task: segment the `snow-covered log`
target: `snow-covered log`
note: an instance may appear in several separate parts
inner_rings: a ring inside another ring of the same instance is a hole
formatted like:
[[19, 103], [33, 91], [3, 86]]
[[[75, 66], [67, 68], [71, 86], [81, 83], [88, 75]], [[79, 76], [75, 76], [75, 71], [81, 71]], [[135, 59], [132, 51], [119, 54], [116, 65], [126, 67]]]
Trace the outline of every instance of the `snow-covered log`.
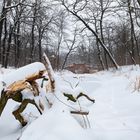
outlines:
[[32, 63], [28, 65], [22, 67], [14, 71], [9, 73], [10, 74], [3, 75], [3, 80], [6, 84], [6, 86], [8, 86], [14, 82], [17, 81], [22, 80], [31, 75], [38, 72], [46, 69], [43, 63], [37, 62], [33, 62], [35, 63]]
[[[42, 63], [37, 63], [34, 63], [21, 68], [17, 70], [16, 71], [16, 72], [8, 74], [7, 76], [3, 78], [3, 82], [5, 83], [5, 86], [1, 92], [0, 105], [0, 117], [9, 99], [11, 99], [17, 102], [21, 103], [17, 109], [13, 112], [13, 114], [17, 120], [21, 123], [22, 126], [25, 126], [27, 123], [24, 118], [21, 114], [29, 103], [35, 105], [35, 106], [40, 113], [42, 114], [44, 107], [40, 100], [37, 101], [39, 102], [38, 104], [34, 98], [37, 96], [40, 96], [40, 82], [39, 84], [37, 80], [42, 79], [42, 82], [45, 78], [45, 80], [49, 79], [46, 77], [48, 77], [47, 73], [45, 69], [46, 69]], [[24, 96], [25, 92], [27, 97], [25, 99]]]
[[42, 109], [45, 107], [42, 107], [42, 103], [40, 103], [41, 105], [41, 107], [37, 105], [34, 99], [29, 99], [31, 98], [25, 99], [23, 99], [23, 95], [24, 96], [22, 92], [23, 90], [28, 89], [30, 91], [29, 94], [32, 93], [34, 97], [35, 96], [39, 96], [39, 87], [37, 82], [35, 81], [41, 78], [43, 78], [46, 76], [43, 74], [47, 72], [45, 70], [41, 71], [40, 71], [29, 76], [22, 80], [17, 81], [11, 84], [5, 89], [3, 89], [1, 93], [0, 104], [0, 115], [1, 115], [6, 105], [8, 100], [11, 99], [15, 100], [13, 101], [21, 102], [21, 104], [18, 109], [13, 112], [13, 114], [18, 121], [19, 119], [19, 121], [22, 125], [23, 126], [27, 124], [27, 122], [25, 122], [24, 118], [21, 114], [26, 107], [28, 103], [30, 103], [34, 105], [35, 105], [35, 106], [42, 115]]

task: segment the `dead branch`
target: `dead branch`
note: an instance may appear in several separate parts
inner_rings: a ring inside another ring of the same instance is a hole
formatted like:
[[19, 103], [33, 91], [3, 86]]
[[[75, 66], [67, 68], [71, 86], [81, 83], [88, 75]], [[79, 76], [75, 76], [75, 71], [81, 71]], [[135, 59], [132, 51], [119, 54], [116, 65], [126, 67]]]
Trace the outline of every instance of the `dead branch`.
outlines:
[[36, 81], [34, 80], [40, 79], [45, 77], [44, 74], [46, 71], [47, 70], [43, 70], [41, 71], [40, 71], [31, 75], [30, 74], [27, 78], [26, 76], [26, 81], [29, 82]]
[[31, 81], [29, 82], [32, 88], [32, 93], [33, 91], [34, 96], [39, 96], [39, 86], [37, 82], [35, 81]]
[[4, 88], [1, 92], [0, 103], [0, 117], [5, 107], [8, 100], [7, 96], [4, 94]]
[[46, 54], [44, 53], [43, 57], [44, 59], [44, 64], [46, 68], [46, 70], [48, 73], [49, 80], [50, 84], [50, 92], [54, 93], [55, 89], [55, 84], [54, 73], [50, 62]]
[[90, 113], [88, 112], [76, 111], [70, 111], [71, 114], [84, 115], [88, 115]]
[[14, 94], [18, 92], [20, 92], [24, 90], [25, 89], [31, 89], [29, 90], [34, 91], [33, 94], [34, 92], [34, 96], [40, 95], [39, 94], [38, 85], [36, 81], [35, 83], [35, 80], [46, 77], [44, 75], [44, 73], [47, 71], [45, 70], [41, 71], [40, 71], [29, 76], [24, 79], [26, 80], [20, 80], [15, 82], [8, 86], [6, 90], [5, 91], [7, 96], [9, 97]]
[[29, 83], [24, 80], [21, 80], [17, 81], [8, 86], [6, 90], [5, 91], [5, 95], [6, 93], [7, 97], [9, 97], [14, 94], [18, 92], [20, 92], [25, 89], [27, 88], [30, 89], [31, 87]]
[[21, 92], [25, 89], [29, 89], [32, 93], [34, 96], [38, 96], [39, 94], [39, 87], [37, 82], [36, 81], [36, 80], [41, 78], [45, 78], [44, 72], [45, 74], [46, 70], [41, 70], [43, 71], [40, 71], [31, 75], [29, 75], [29, 76], [24, 79], [26, 80], [20, 80], [15, 82], [10, 85], [5, 89], [4, 88], [1, 92], [0, 105], [0, 117], [6, 105], [8, 100], [11, 99], [12, 99], [17, 102], [20, 102], [21, 104], [17, 110], [13, 112], [13, 114], [15, 117], [15, 118], [19, 120], [19, 121], [23, 126], [26, 125], [26, 122], [20, 113], [25, 109], [28, 103], [30, 103], [34, 105], [35, 105], [35, 106], [40, 113], [41, 115], [42, 113], [42, 111], [40, 111], [44, 109], [44, 107], [40, 100], [39, 102], [39, 106], [36, 104], [34, 100], [27, 99], [23, 100], [23, 96]]
[[41, 114], [43, 113], [41, 111], [35, 102], [34, 100], [28, 99], [24, 99], [21, 104], [18, 108], [17, 110], [13, 111], [13, 114], [18, 121], [23, 125], [21, 126], [25, 126], [27, 123], [27, 122], [24, 118], [21, 113], [25, 110], [26, 107], [29, 103], [35, 105], [38, 110], [40, 113]]
[[75, 98], [78, 99], [83, 96], [85, 97], [90, 101], [94, 103], [95, 103], [95, 99], [91, 99], [88, 95], [84, 94], [82, 92]]

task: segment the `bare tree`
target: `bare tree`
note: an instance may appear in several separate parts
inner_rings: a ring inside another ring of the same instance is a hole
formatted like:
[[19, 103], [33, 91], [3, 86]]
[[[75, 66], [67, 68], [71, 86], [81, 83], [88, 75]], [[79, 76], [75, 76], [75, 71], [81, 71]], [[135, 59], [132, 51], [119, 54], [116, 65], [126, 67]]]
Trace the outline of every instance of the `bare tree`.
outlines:
[[78, 7], [76, 7], [79, 3], [77, 1], [73, 4], [73, 8], [71, 10], [70, 8], [66, 3], [64, 0], [62, 0], [62, 4], [66, 9], [66, 10], [72, 14], [73, 15], [84, 24], [87, 29], [93, 33], [93, 34], [97, 39], [100, 44], [103, 48], [104, 50], [107, 54], [114, 65], [116, 69], [118, 69], [118, 65], [108, 49], [107, 48], [103, 42], [99, 37], [97, 33], [92, 28], [79, 14], [78, 16], [78, 12], [83, 10], [87, 4], [87, 1], [86, 0], [82, 1], [79, 2], [83, 2], [81, 6], [79, 7], [81, 8], [75, 9]]
[[[101, 0], [99, 1], [100, 13], [101, 11], [99, 22], [100, 22], [99, 26], [100, 24], [100, 35], [103, 42], [105, 44], [104, 38], [103, 27], [104, 29], [103, 24], [103, 20], [107, 10], [109, 9], [112, 2], [112, 0], [111, 1], [109, 0], [103, 1], [105, 0]], [[107, 56], [106, 52], [104, 50], [105, 62], [106, 67], [108, 70], [108, 65]]]
[[131, 10], [132, 12], [131, 5], [131, 0], [127, 0], [128, 12], [130, 20], [131, 28], [131, 52], [130, 52], [132, 59], [133, 62], [136, 66], [135, 55], [135, 42], [134, 42], [136, 39], [135, 35], [134, 26], [132, 15]]
[[[69, 42], [66, 39], [65, 42], [67, 46], [68, 51], [64, 59], [63, 64], [62, 64], [62, 68], [61, 69], [63, 70], [64, 69], [69, 56], [75, 49], [77, 49], [77, 46], [74, 45], [76, 44], [76, 37], [77, 37], [77, 29], [75, 28], [74, 35], [73, 35], [73, 39], [72, 40], [69, 40]], [[70, 42], [70, 43], [69, 43]]]

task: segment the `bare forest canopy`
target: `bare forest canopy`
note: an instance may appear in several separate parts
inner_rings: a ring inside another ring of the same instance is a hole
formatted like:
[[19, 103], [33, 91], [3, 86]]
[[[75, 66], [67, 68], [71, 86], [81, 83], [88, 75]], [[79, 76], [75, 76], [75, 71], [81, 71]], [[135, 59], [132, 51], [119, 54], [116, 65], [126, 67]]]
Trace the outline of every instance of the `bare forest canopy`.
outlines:
[[18, 67], [37, 61], [42, 61], [42, 53], [46, 52], [53, 66], [53, 68], [57, 70], [65, 68], [71, 64], [75, 63], [80, 64], [86, 64], [95, 69], [107, 69], [110, 67], [114, 67], [118, 68], [119, 65], [140, 64], [140, 16], [140, 1], [138, 0], [65, 0], [1, 0], [0, 3], [0, 63], [2, 67], [13, 66]]

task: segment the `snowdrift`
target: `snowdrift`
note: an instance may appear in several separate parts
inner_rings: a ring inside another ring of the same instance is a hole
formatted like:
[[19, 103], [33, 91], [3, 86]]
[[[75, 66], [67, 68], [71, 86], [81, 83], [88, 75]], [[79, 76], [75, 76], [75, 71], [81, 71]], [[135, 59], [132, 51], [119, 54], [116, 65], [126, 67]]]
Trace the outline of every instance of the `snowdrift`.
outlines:
[[[23, 140], [44, 140], [48, 139], [49, 140], [78, 140], [76, 139], [85, 140], [125, 140], [123, 139], [132, 140], [132, 139], [139, 140], [140, 138], [140, 94], [138, 90], [134, 90], [136, 82], [136, 78], [140, 77], [140, 67], [128, 66], [130, 67], [124, 67], [120, 70], [116, 71], [104, 71], [94, 74], [83, 74], [78, 75], [70, 73], [59, 73], [55, 74], [57, 85], [56, 98], [55, 95], [52, 99], [51, 95], [46, 95], [53, 101], [53, 105], [51, 109], [47, 109], [43, 115], [39, 115], [35, 108], [32, 106], [30, 106], [22, 113], [26, 116], [30, 123], [26, 127], [22, 128], [19, 124], [14, 118], [11, 114], [12, 110], [18, 104], [10, 100], [4, 111], [4, 113], [0, 119], [0, 140], [14, 140], [18, 139]], [[68, 99], [63, 96], [63, 92], [67, 92], [71, 93], [75, 96], [81, 91], [86, 93], [90, 96], [95, 98], [96, 102], [97, 103], [93, 104], [83, 98], [79, 99], [79, 104], [77, 104], [66, 100]], [[86, 129], [82, 127], [85, 123], [82, 115], [77, 116], [70, 113], [71, 107], [78, 108], [83, 107], [89, 111], [88, 119], [91, 126]], [[22, 78], [24, 75], [22, 67], [20, 70], [20, 76], [16, 70], [11, 73], [3, 75], [0, 75], [0, 78], [10, 83], [14, 78]], [[44, 69], [44, 67], [39, 63], [33, 63], [33, 69], [27, 68], [28, 66], [24, 67], [24, 71], [28, 71]]]

